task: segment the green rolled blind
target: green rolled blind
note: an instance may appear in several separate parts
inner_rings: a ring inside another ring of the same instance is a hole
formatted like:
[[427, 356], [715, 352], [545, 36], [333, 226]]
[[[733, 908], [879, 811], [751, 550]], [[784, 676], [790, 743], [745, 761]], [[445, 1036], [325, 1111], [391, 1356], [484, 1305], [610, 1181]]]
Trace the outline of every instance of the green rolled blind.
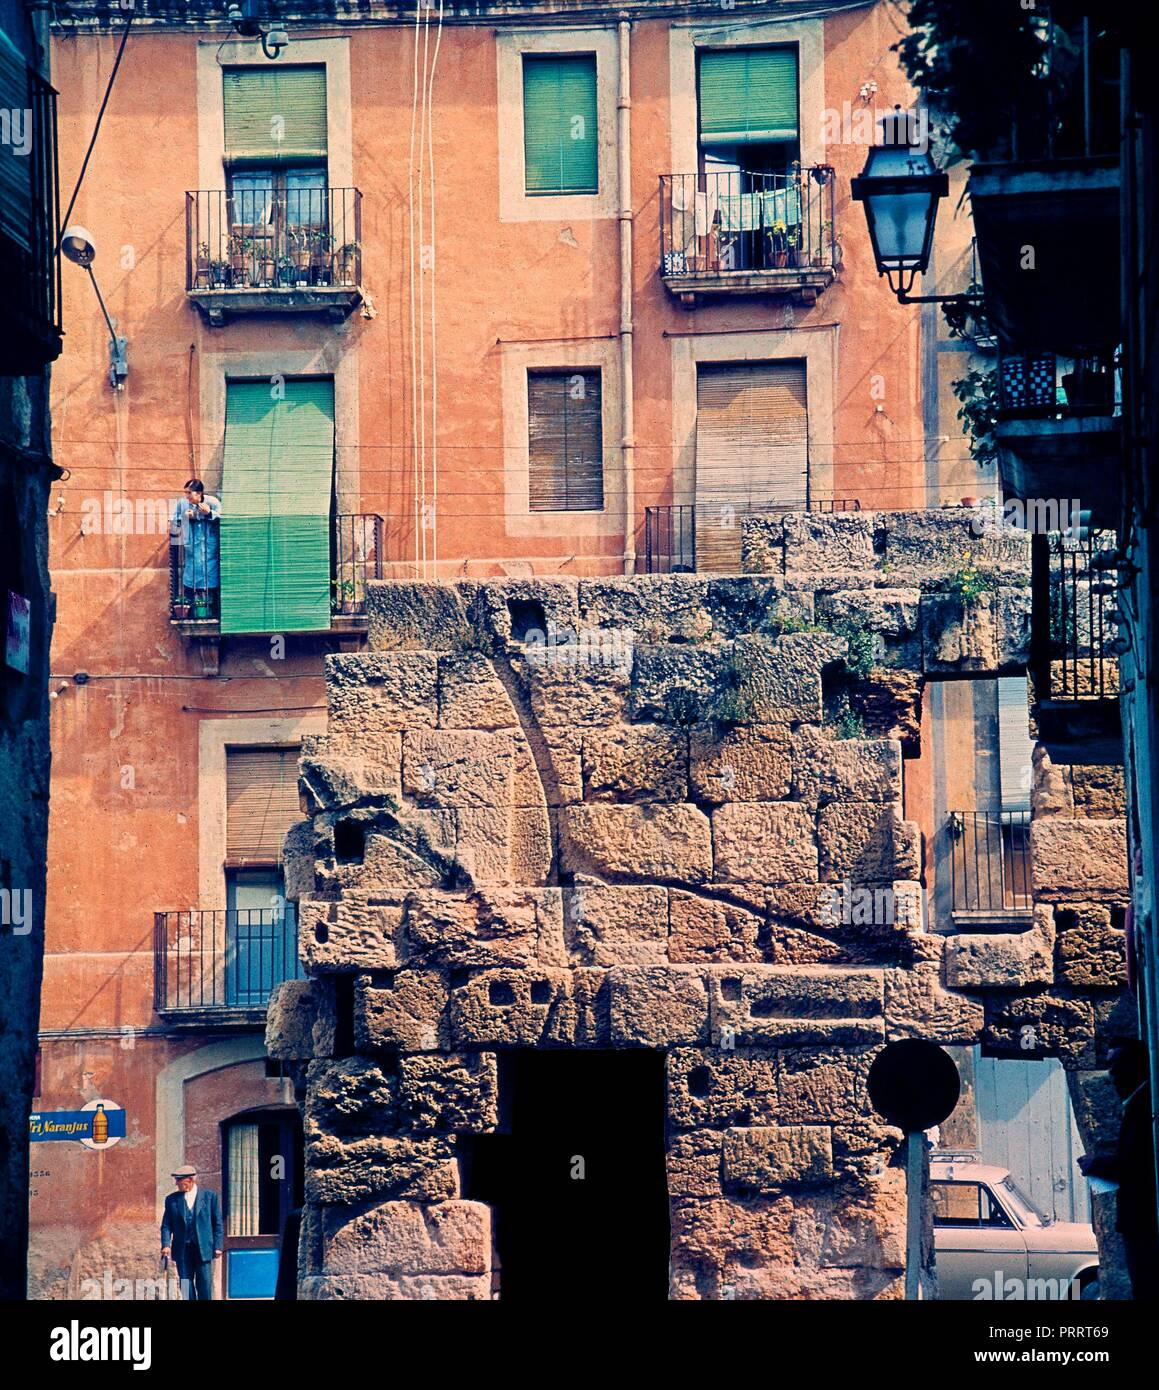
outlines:
[[225, 153], [230, 161], [260, 159], [263, 163], [309, 159], [325, 159], [327, 152], [326, 72], [324, 66], [272, 68], [228, 68], [224, 70]]
[[9, 123], [7, 143], [0, 147], [0, 232], [15, 241], [26, 250], [31, 250], [33, 217], [32, 174], [35, 157], [26, 143], [31, 140], [31, 104], [28, 63], [5, 33], [0, 29], [0, 107]]
[[700, 93], [700, 137], [702, 145], [766, 143], [798, 138], [798, 61], [795, 47], [741, 48], [702, 52], [699, 61]]
[[598, 130], [596, 64], [595, 55], [523, 56], [525, 169], [525, 186], [527, 193], [593, 193], [598, 191]]
[[268, 382], [228, 382], [220, 535], [221, 629], [223, 633], [270, 633], [325, 630], [330, 626], [330, 527], [334, 450], [333, 380], [288, 380], [276, 389]]

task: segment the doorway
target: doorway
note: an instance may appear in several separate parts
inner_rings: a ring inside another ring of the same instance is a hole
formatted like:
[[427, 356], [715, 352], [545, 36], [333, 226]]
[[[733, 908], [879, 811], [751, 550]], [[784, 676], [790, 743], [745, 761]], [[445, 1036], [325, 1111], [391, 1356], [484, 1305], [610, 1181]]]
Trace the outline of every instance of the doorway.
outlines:
[[652, 1052], [520, 1051], [500, 1055], [500, 1132], [473, 1138], [464, 1144], [464, 1196], [493, 1206], [497, 1293], [504, 1302], [575, 1300], [667, 1299], [669, 1276], [669, 1216], [665, 1161], [665, 1055]]

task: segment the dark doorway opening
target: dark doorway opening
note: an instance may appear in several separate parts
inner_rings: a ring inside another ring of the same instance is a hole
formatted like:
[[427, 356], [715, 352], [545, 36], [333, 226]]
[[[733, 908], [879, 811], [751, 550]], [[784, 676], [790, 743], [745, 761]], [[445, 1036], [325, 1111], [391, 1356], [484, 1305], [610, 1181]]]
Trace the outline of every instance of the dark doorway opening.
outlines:
[[501, 1131], [463, 1144], [464, 1196], [493, 1205], [499, 1295], [504, 1302], [623, 1299], [668, 1299], [669, 1217], [665, 1162], [665, 1075], [663, 1054], [650, 1052], [521, 1051], [500, 1055]]

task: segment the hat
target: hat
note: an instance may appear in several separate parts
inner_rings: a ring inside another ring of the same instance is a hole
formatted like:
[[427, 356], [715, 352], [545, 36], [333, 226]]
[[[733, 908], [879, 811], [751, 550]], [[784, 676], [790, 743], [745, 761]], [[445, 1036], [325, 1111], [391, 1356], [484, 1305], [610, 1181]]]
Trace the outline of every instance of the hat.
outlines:
[[186, 1164], [175, 1170], [171, 1175], [176, 1178], [185, 1178], [196, 1177], [198, 1171], [194, 1165], [190, 1164]]

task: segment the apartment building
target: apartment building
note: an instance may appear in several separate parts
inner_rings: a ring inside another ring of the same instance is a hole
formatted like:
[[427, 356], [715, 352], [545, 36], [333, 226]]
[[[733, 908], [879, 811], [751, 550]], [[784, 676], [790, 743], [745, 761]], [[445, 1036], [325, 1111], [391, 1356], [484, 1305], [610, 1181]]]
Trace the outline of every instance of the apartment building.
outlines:
[[[59, 1143], [33, 1183], [33, 1296], [80, 1296], [86, 1280], [154, 1274], [157, 1212], [175, 1166], [189, 1159], [225, 1197], [225, 1296], [268, 1297], [279, 1229], [300, 1194], [300, 1128], [291, 1087], [262, 1045], [268, 991], [297, 972], [295, 911], [282, 881], [282, 838], [300, 816], [296, 764], [304, 740], [325, 730], [323, 658], [366, 643], [365, 582], [376, 577], [441, 579], [740, 570], [740, 520], [747, 512], [919, 508], [995, 493], [995, 476], [969, 458], [948, 386], [964, 345], [885, 294], [848, 192], [881, 113], [912, 99], [896, 63], [894, 15], [884, 3], [626, 3], [614, 9], [583, 3], [446, 5], [301, 6], [283, 14], [286, 47], [238, 36], [218, 6], [152, 5], [133, 22], [74, 219], [89, 231], [118, 349], [80, 272], [65, 267], [71, 350], [54, 383], [55, 450], [70, 475], [50, 524], [59, 608], [53, 659], [55, 775], [39, 1107], [122, 1107], [124, 1134], [100, 1149]], [[931, 837], [974, 805], [1009, 828], [1010, 775], [975, 786], [975, 747], [998, 751], [995, 682], [961, 682], [931, 714], [924, 756], [907, 762], [907, 798]], [[86, 0], [61, 0], [52, 22], [64, 167], [79, 167], [128, 17]], [[969, 223], [942, 226], [944, 288], [969, 282]], [[204, 521], [182, 489], [197, 477], [221, 518]]]

